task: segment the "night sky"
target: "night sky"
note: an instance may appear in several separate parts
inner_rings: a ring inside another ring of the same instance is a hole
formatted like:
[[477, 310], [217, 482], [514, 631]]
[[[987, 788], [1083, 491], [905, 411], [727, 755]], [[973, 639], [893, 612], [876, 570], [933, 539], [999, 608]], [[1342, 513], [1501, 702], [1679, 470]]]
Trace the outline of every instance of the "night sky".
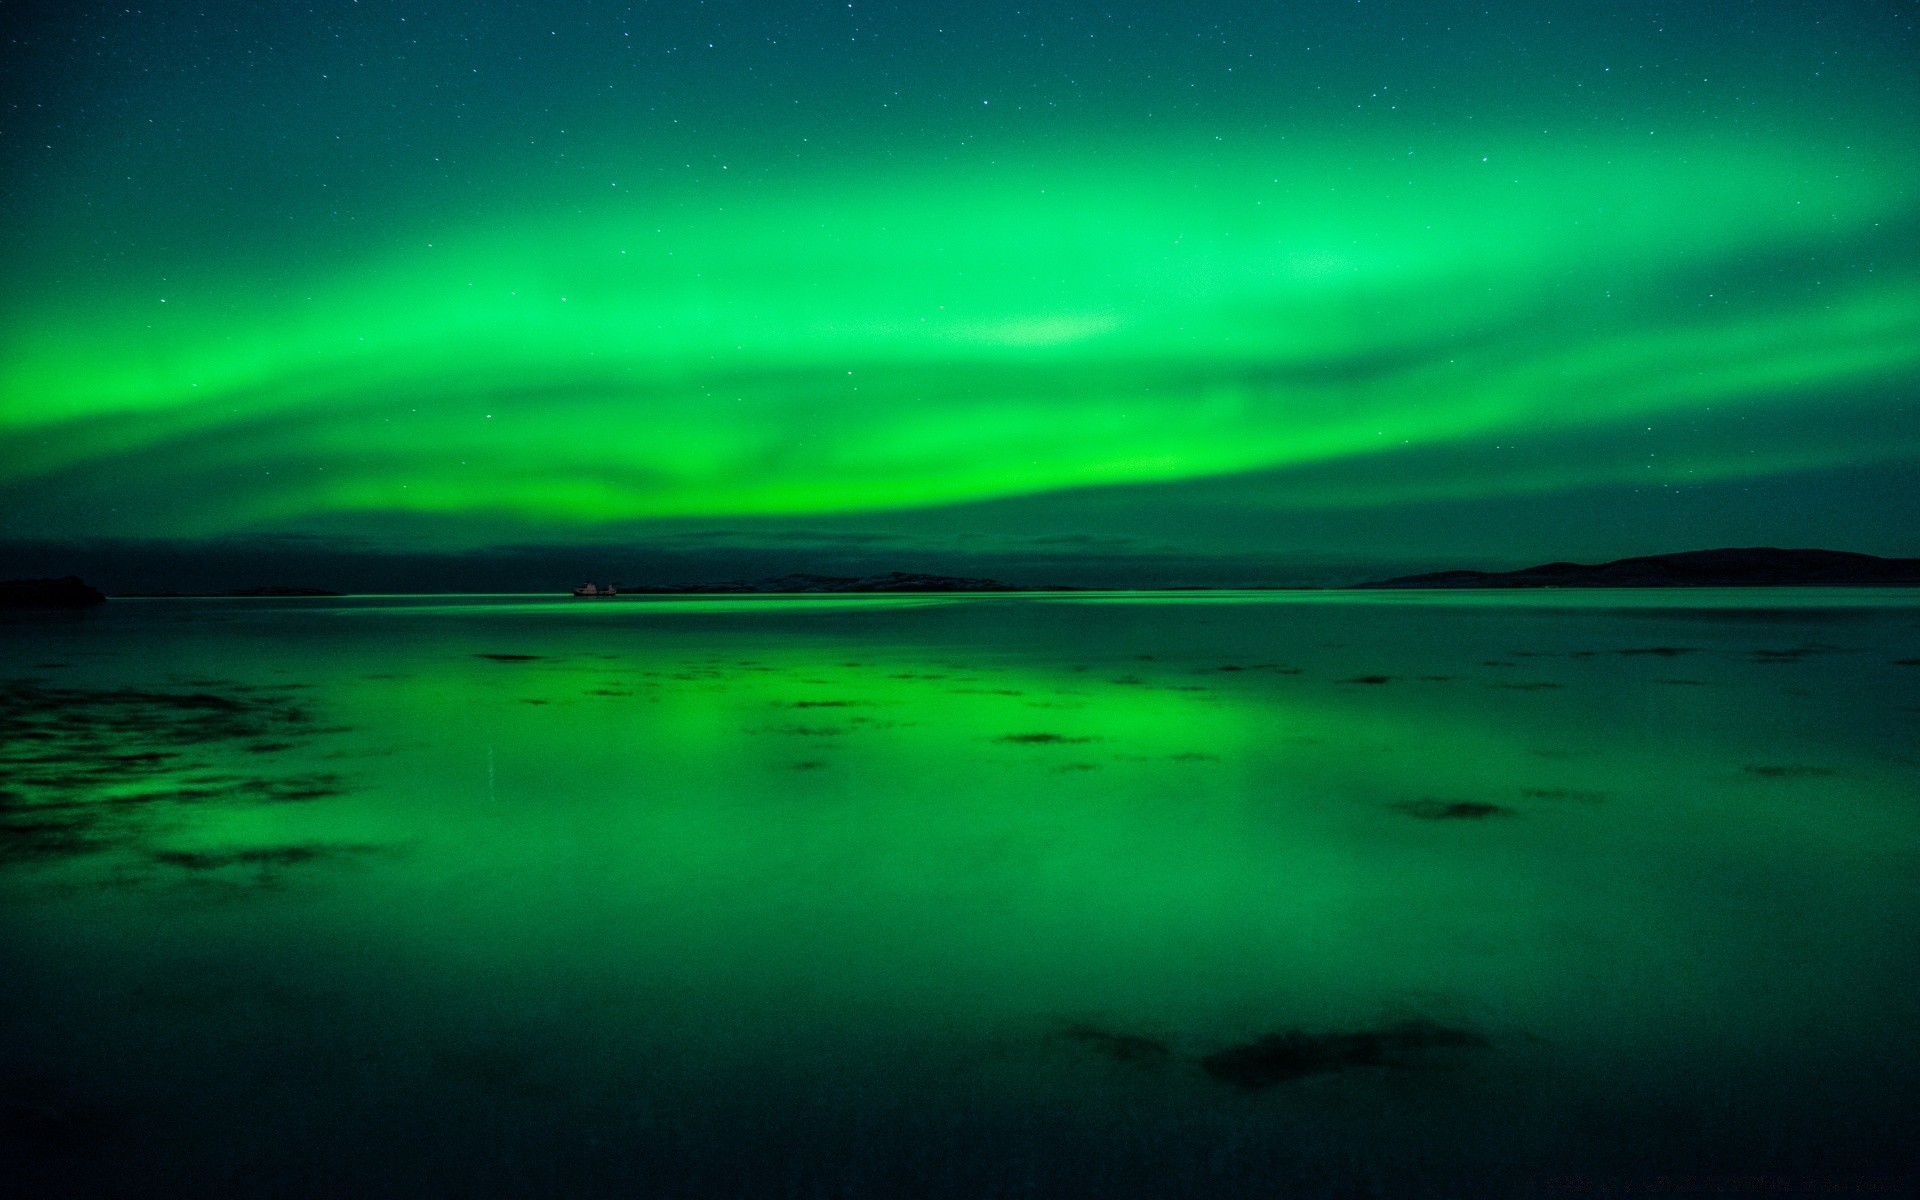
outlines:
[[1042, 582], [1339, 582], [1391, 571], [1767, 544], [1920, 555], [1920, 4], [1886, 3], [1243, 3], [557, 3], [213, 0], [130, 8], [67, 2], [18, 13], [7, 29], [0, 330], [0, 536], [7, 574], [91, 570], [109, 586], [555, 587], [594, 575], [634, 582], [804, 570], [947, 570]]

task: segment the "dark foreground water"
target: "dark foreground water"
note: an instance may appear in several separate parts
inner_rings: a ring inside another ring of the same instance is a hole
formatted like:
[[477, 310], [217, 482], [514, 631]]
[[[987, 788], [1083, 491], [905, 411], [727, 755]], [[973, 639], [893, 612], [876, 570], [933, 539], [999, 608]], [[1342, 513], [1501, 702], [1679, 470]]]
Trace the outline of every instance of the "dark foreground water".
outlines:
[[1912, 593], [1763, 592], [560, 601], [511, 599], [117, 601], [96, 612], [0, 623], [0, 1190], [10, 1195], [811, 1197], [1909, 1194], [1920, 1158], [1920, 597]]

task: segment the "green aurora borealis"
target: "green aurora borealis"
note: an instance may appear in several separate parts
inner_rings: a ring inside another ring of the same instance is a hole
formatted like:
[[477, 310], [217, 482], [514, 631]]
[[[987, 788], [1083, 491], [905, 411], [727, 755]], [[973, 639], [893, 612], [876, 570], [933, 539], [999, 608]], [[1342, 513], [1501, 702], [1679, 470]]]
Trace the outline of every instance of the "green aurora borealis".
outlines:
[[[1731, 8], [1681, 21], [1657, 10], [1322, 6], [1275, 14], [1230, 5], [1094, 14], [887, 9], [846, 15], [797, 6], [517, 8], [344, 4], [305, 15], [73, 15], [11, 48], [44, 78], [46, 102], [9, 129], [12, 277], [0, 315], [0, 535], [18, 540], [153, 539], [194, 542], [290, 534], [444, 553], [507, 543], [770, 537], [936, 530], [902, 546], [956, 550], [953, 529], [1143, 550], [1390, 558], [1663, 551], [1688, 523], [1635, 529], [1647, 501], [1736, 488], [1747, 500], [1697, 529], [1700, 544], [1821, 532], [1851, 549], [1919, 553], [1904, 517], [1851, 496], [1858, 471], [1920, 485], [1920, 89], [1911, 6]], [[1639, 495], [1605, 536], [1553, 516]], [[1822, 518], [1769, 529], [1768, 513]]]

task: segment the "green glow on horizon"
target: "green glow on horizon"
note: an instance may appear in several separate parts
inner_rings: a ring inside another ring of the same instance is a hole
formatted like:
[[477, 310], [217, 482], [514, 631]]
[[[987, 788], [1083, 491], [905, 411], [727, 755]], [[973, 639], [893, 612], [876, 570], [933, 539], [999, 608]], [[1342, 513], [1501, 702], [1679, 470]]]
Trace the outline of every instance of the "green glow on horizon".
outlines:
[[[1514, 139], [1482, 155], [1283, 145], [1229, 160], [1142, 151], [1130, 157], [850, 178], [696, 211], [661, 200], [582, 214], [507, 215], [343, 269], [306, 268], [297, 294], [238, 279], [225, 294], [104, 295], [83, 320], [68, 308], [14, 317], [0, 371], [0, 429], [11, 442], [0, 485], [75, 487], [121, 498], [137, 533], [188, 536], [303, 527], [360, 513], [491, 514], [582, 529], [649, 518], [820, 514], [926, 506], [1087, 486], [1178, 480], [1354, 458], [1407, 447], [1599, 427], [1700, 407], [1787, 404], [1831, 388], [1912, 387], [1920, 368], [1920, 256], [1887, 231], [1910, 219], [1917, 170], [1907, 165], [1840, 171], [1813, 145], [1729, 146], [1706, 137], [1561, 149]], [[1344, 497], [1349, 504], [1575, 485], [1593, 471], [1575, 464], [1516, 484], [1464, 479]], [[1778, 264], [1861, 246], [1878, 259], [1873, 270], [1837, 269], [1816, 287], [1777, 282]], [[1688, 469], [1727, 478], [1781, 466], [1732, 447]], [[84, 532], [116, 532], [98, 513]]]

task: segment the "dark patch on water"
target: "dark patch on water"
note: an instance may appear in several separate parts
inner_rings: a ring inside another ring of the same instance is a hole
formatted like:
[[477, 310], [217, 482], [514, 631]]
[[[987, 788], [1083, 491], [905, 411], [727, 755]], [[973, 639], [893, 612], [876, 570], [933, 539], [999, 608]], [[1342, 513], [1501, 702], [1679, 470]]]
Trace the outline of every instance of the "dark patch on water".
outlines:
[[1040, 745], [1086, 743], [1097, 740], [1090, 736], [1073, 736], [1044, 732], [1034, 733], [1010, 734], [1002, 736], [994, 740], [1005, 743]]
[[1297, 1030], [1278, 1032], [1216, 1052], [1200, 1060], [1201, 1068], [1219, 1083], [1255, 1091], [1312, 1075], [1335, 1073], [1361, 1067], [1412, 1067], [1434, 1050], [1487, 1048], [1487, 1040], [1474, 1032], [1414, 1019], [1374, 1030], [1315, 1034]]
[[1397, 803], [1392, 807], [1410, 816], [1425, 820], [1469, 820], [1512, 815], [1515, 811], [1503, 805], [1477, 801], [1451, 801], [1428, 798]]
[[1341, 680], [1339, 682], [1344, 684], [1381, 685], [1392, 682], [1394, 677], [1385, 675], [1364, 675]]
[[806, 760], [790, 764], [790, 769], [798, 771], [818, 770], [827, 767], [828, 763], [824, 760]]
[[525, 654], [501, 653], [475, 653], [473, 657], [499, 662], [517, 662], [542, 661], [545, 656]]
[[833, 708], [865, 706], [866, 702], [850, 700], [803, 700], [790, 702], [783, 706], [798, 709]]
[[100, 816], [89, 814], [54, 820], [7, 820], [0, 823], [0, 864], [57, 860], [102, 852], [114, 848], [116, 839], [94, 833], [100, 823]]
[[1811, 656], [1846, 652], [1844, 647], [1815, 643], [1809, 643], [1798, 646], [1779, 649], [1757, 648], [1749, 652], [1749, 661], [1759, 664], [1778, 665], [1798, 663]]
[[605, 688], [589, 689], [586, 694], [598, 696], [615, 697], [630, 697], [635, 694], [631, 691]]
[[1672, 679], [1660, 679], [1653, 681], [1657, 684], [1671, 686], [1710, 686], [1708, 681], [1695, 679], [1676, 678]]
[[248, 780], [236, 786], [236, 791], [250, 798], [269, 803], [304, 802], [344, 795], [346, 789], [340, 776], [332, 773], [314, 773], [306, 775], [275, 779]]
[[1120, 1032], [1081, 1022], [1073, 1022], [1062, 1027], [1059, 1035], [1113, 1062], [1135, 1067], [1152, 1068], [1163, 1066], [1171, 1058], [1171, 1047], [1163, 1040], [1143, 1035]]
[[282, 690], [196, 678], [192, 692], [123, 687], [99, 688], [52, 687], [28, 679], [0, 683], [0, 743], [32, 747], [32, 754], [11, 754], [8, 797], [0, 809], [0, 863], [48, 862], [119, 849], [152, 835], [157, 813], [212, 802], [252, 804], [309, 801], [343, 793], [340, 776], [322, 773], [290, 775], [215, 770], [236, 753], [262, 759], [298, 748], [325, 731], [315, 727], [309, 710]]
[[1920, 667], [1920, 658], [1911, 658], [1905, 659], [1893, 660], [1891, 665], [1906, 667]]
[[272, 868], [302, 865], [323, 860], [349, 859], [379, 852], [379, 847], [363, 844], [302, 843], [282, 846], [251, 847], [214, 851], [158, 850], [148, 852], [148, 857], [156, 863], [191, 871], [213, 871], [234, 867]]
[[1219, 755], [1210, 753], [1193, 751], [1175, 753], [1169, 756], [1172, 761], [1184, 762], [1218, 761]]
[[520, 698], [519, 702], [525, 704], [535, 706], [542, 706], [547, 705], [551, 702], [545, 699], [533, 698]]
[[1600, 791], [1562, 788], [1525, 788], [1520, 791], [1523, 797], [1535, 799], [1573, 800], [1591, 803], [1600, 802], [1606, 800], [1606, 793]]
[[1100, 764], [1089, 762], [1074, 762], [1053, 767], [1052, 770], [1058, 773], [1082, 772], [1100, 769]]
[[1747, 773], [1770, 779], [1789, 779], [1837, 776], [1838, 771], [1832, 768], [1814, 766], [1786, 764], [1788, 765], [1747, 765], [1742, 768]]
[[1424, 675], [1417, 678], [1424, 682], [1444, 682], [1451, 681], [1457, 677], [1448, 675]]
[[[135, 763], [149, 765], [180, 757], [179, 752], [173, 751], [136, 751], [99, 756], [101, 761], [115, 763]], [[267, 743], [268, 747], [283, 748], [293, 743]], [[247, 746], [248, 750], [256, 750], [258, 746]]]

